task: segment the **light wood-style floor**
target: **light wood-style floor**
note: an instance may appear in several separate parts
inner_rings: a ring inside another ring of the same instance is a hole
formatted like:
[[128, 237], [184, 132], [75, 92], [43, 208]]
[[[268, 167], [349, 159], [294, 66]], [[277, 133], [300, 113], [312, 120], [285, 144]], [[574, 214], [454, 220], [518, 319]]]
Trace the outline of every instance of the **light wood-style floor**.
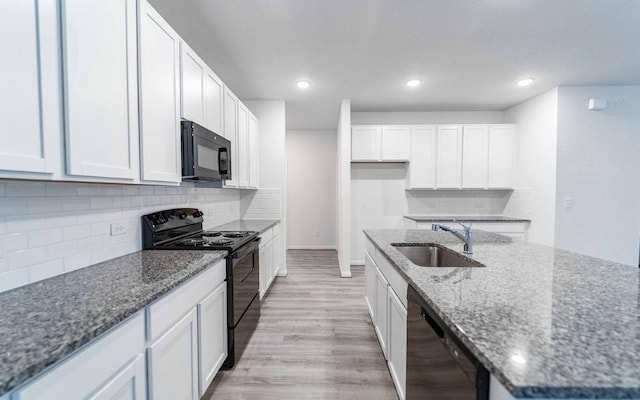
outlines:
[[340, 278], [336, 252], [323, 250], [296, 250], [288, 252], [288, 277], [278, 277], [262, 306], [260, 323], [243, 355], [233, 370], [219, 373], [203, 399], [230, 399], [273, 400], [303, 399], [394, 400], [398, 398], [371, 323], [364, 298], [364, 272], [362, 267], [352, 267], [353, 278]]

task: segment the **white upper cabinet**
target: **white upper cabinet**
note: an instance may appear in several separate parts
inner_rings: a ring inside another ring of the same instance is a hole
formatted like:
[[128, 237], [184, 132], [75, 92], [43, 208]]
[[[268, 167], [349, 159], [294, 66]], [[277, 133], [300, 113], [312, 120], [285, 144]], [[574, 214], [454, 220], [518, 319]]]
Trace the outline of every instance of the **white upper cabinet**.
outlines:
[[251, 113], [249, 113], [249, 170], [250, 168], [249, 185], [252, 188], [258, 188], [259, 184], [259, 120]]
[[481, 188], [483, 189], [487, 187], [489, 158], [488, 148], [489, 138], [489, 128], [485, 125], [465, 125], [463, 132], [463, 142], [462, 183], [462, 188]]
[[69, 175], [135, 180], [138, 176], [139, 167], [138, 144], [138, 103], [136, 5], [136, 0], [65, 0], [62, 9], [62, 44], [65, 91], [65, 119], [67, 154], [67, 171]]
[[211, 70], [207, 69], [205, 77], [204, 100], [204, 126], [210, 130], [220, 135], [223, 135], [223, 110], [224, 84], [216, 74]]
[[230, 154], [231, 158], [231, 179], [225, 182], [225, 187], [237, 187], [238, 177], [238, 105], [239, 101], [235, 95], [225, 86], [224, 101], [224, 135], [231, 143], [231, 150]]
[[453, 189], [457, 189], [461, 188], [462, 147], [462, 126], [443, 125], [437, 127], [437, 188]]
[[514, 188], [516, 147], [516, 130], [514, 125], [495, 125], [489, 127], [489, 169], [488, 188]]
[[411, 135], [410, 126], [382, 126], [381, 155], [381, 161], [409, 161], [411, 150]]
[[379, 126], [352, 126], [351, 161], [379, 161], [380, 157], [381, 132], [382, 128]]
[[0, 107], [3, 111], [0, 116], [0, 173], [7, 171], [50, 173], [58, 172], [60, 165], [60, 122], [61, 112], [59, 100], [60, 66], [58, 60], [58, 38], [57, 11], [55, 2], [17, 1], [3, 2], [0, 14], [0, 41], [5, 57], [0, 66]]
[[180, 46], [181, 50], [181, 82], [182, 104], [182, 116], [183, 118], [197, 123], [204, 126], [205, 124], [205, 89], [206, 65], [188, 45], [183, 41]]
[[352, 151], [351, 161], [360, 162], [378, 162], [382, 161], [391, 162], [397, 161], [404, 162], [409, 160], [411, 152], [410, 148], [411, 144], [411, 139], [410, 126], [352, 126]]
[[238, 166], [237, 170], [238, 186], [245, 188], [249, 187], [249, 112], [245, 105], [241, 102], [238, 103], [238, 131], [237, 152]]
[[146, 181], [180, 183], [181, 179], [181, 167], [179, 66], [180, 54], [179, 47], [180, 39], [178, 35], [154, 9], [145, 1], [140, 1], [139, 23], [140, 115], [141, 179]]
[[436, 189], [436, 170], [437, 134], [435, 126], [413, 126], [411, 129], [411, 150], [409, 168], [409, 172], [407, 182], [407, 188], [416, 189]]

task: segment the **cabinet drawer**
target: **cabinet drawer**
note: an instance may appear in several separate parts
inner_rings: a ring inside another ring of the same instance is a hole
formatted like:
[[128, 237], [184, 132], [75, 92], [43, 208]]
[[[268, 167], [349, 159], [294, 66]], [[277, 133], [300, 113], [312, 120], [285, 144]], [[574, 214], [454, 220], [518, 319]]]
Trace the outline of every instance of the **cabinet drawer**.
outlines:
[[279, 235], [280, 231], [280, 225], [279, 223], [272, 227], [272, 236], [274, 237]]
[[192, 279], [147, 308], [148, 340], [154, 340], [158, 337], [170, 327], [174, 325], [176, 321], [194, 308], [196, 304], [217, 287], [226, 279], [226, 265], [224, 259], [217, 262], [216, 264]]
[[16, 393], [12, 399], [16, 400], [57, 399], [81, 399], [88, 398], [96, 389], [101, 387], [111, 379], [116, 373], [124, 368], [138, 355], [143, 354], [145, 343], [145, 335], [144, 318], [142, 313], [138, 313], [127, 321], [94, 342], [90, 343], [87, 347], [60, 364], [46, 374]]
[[406, 281], [394, 267], [390, 263], [383, 255], [380, 255], [376, 261], [377, 266], [386, 279], [393, 290], [397, 295], [406, 309], [407, 306], [407, 287], [408, 285]]
[[267, 244], [271, 240], [273, 236], [273, 231], [271, 227], [260, 234], [261, 241], [260, 243], [260, 247], [262, 247]]
[[377, 252], [375, 246], [371, 240], [367, 237], [365, 237], [365, 245], [366, 251], [369, 255], [374, 263], [376, 262], [376, 256]]

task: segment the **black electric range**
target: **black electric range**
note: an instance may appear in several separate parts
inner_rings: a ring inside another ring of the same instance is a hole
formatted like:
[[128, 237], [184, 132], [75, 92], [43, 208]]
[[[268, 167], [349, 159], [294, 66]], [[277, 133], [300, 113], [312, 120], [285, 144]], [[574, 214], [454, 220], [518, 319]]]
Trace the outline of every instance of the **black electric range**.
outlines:
[[227, 311], [228, 355], [222, 368], [228, 369], [233, 367], [245, 348], [257, 325], [260, 314], [259, 283], [259, 241], [258, 232], [250, 231], [225, 231], [203, 230], [203, 212], [194, 208], [182, 208], [161, 211], [143, 216], [143, 249], [168, 250], [218, 250], [229, 251], [226, 258], [227, 290]]

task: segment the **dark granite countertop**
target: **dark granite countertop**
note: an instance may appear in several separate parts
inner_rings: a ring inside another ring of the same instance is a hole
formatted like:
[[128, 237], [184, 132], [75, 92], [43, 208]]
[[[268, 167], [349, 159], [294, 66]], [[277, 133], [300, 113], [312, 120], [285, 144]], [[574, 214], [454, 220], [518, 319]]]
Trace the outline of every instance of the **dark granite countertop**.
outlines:
[[545, 246], [511, 240], [503, 236], [481, 231], [475, 232], [474, 253], [471, 258], [487, 266], [483, 268], [425, 268], [414, 265], [393, 247], [390, 243], [438, 243], [462, 253], [462, 243], [448, 232], [425, 230], [365, 230], [366, 234], [381, 252], [421, 295], [450, 328], [513, 396], [520, 398], [573, 399], [583, 398], [630, 399], [640, 397], [640, 269]]
[[226, 256], [227, 251], [144, 251], [131, 254], [5, 292], [0, 295], [0, 397], [85, 345], [162, 296]]
[[220, 225], [210, 229], [216, 230], [233, 231], [255, 231], [261, 233], [270, 228], [276, 225], [281, 220], [263, 220], [241, 219], [226, 224]]
[[404, 215], [404, 218], [419, 222], [426, 221], [449, 221], [472, 222], [531, 222], [530, 219], [501, 216], [496, 216], [478, 215], [474, 216], [450, 215]]

